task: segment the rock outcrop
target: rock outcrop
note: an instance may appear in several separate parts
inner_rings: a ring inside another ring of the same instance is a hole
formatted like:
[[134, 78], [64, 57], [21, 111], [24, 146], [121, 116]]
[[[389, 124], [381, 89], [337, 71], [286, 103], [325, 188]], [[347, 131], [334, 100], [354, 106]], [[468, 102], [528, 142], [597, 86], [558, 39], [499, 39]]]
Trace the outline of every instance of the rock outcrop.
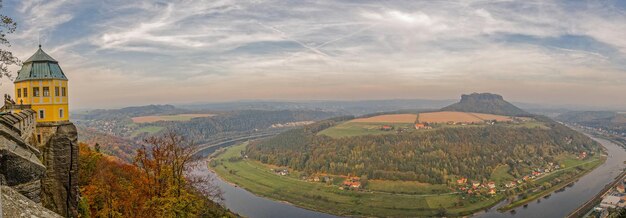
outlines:
[[78, 153], [77, 130], [75, 126], [68, 122], [63, 124], [57, 124], [48, 126], [39, 124], [37, 128], [39, 132], [45, 132], [52, 133], [41, 148], [43, 159], [43, 163], [46, 167], [46, 172], [44, 177], [41, 181], [42, 195], [42, 202], [44, 206], [66, 217], [70, 216], [77, 217], [77, 208], [79, 195], [78, 182]]
[[55, 213], [35, 202], [27, 198], [11, 188], [6, 186], [0, 186], [0, 209], [1, 217], [11, 218], [16, 217], [26, 217], [49, 218], [60, 218], [62, 217]]
[[28, 130], [31, 125], [20, 124], [22, 120], [32, 118], [34, 121], [34, 110], [28, 113], [23, 112], [24, 118], [16, 119], [15, 114], [5, 114], [0, 117], [0, 184], [10, 186], [27, 197], [36, 202], [40, 202], [40, 181], [44, 174], [46, 169], [44, 165], [40, 162], [40, 151], [23, 140], [30, 137], [22, 133]]

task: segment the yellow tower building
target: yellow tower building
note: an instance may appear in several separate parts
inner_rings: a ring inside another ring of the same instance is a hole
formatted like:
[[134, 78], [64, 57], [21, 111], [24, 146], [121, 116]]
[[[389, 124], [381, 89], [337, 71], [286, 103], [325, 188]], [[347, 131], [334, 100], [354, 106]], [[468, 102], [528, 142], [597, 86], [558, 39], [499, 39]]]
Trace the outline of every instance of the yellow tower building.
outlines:
[[69, 121], [68, 94], [68, 80], [57, 61], [43, 51], [40, 44], [38, 51], [25, 61], [14, 82], [15, 88], [15, 102], [16, 106], [22, 105], [28, 106], [36, 112], [36, 119], [37, 123], [59, 123]]

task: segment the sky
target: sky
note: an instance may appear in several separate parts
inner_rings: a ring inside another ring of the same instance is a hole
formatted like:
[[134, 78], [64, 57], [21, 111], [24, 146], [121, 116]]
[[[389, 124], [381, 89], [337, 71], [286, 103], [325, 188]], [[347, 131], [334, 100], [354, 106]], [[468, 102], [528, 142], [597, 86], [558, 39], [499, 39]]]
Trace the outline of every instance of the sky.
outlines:
[[[74, 109], [91, 108], [107, 108], [151, 104], [177, 104], [247, 100], [353, 100], [376, 99], [457, 99], [462, 93], [483, 92], [497, 93], [512, 101], [543, 104], [582, 105], [626, 108], [626, 1], [614, 0], [572, 1], [529, 0], [521, 1], [494, 0], [385, 1], [351, 0], [347, 1], [259, 0], [163, 1], [149, 0], [3, 0], [0, 12], [15, 19], [18, 24], [17, 32], [8, 35], [12, 47], [3, 47], [24, 61], [36, 51], [39, 41], [45, 51], [58, 60], [69, 81], [70, 108]], [[4, 77], [0, 89], [3, 93], [12, 92], [12, 81]], [[20, 67], [15, 65], [12, 69], [15, 73]]]

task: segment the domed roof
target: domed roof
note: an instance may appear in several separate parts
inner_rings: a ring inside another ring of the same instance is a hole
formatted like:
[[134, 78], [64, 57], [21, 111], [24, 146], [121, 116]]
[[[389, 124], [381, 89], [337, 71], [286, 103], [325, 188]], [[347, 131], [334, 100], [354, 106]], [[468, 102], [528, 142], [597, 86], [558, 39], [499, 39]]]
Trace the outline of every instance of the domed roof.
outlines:
[[67, 80], [67, 78], [61, 69], [56, 60], [42, 50], [40, 45], [39, 49], [29, 58], [24, 62], [22, 67], [18, 73], [18, 75], [14, 82], [18, 82], [22, 81], [31, 80], [54, 79]]

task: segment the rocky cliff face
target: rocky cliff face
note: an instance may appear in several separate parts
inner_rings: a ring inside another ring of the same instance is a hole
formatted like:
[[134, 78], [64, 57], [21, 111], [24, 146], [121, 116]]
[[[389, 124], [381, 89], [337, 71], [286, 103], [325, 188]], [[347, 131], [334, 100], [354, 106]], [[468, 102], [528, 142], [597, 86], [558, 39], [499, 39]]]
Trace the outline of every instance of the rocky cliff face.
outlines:
[[6, 137], [0, 137], [0, 184], [10, 186], [34, 201], [40, 202], [40, 180], [43, 176], [45, 171], [45, 167], [39, 160], [36, 154], [20, 146], [14, 141], [10, 140]]
[[46, 167], [45, 175], [41, 181], [42, 202], [44, 206], [61, 215], [67, 217], [69, 216], [76, 217], [79, 194], [78, 183], [78, 152], [77, 131], [75, 126], [71, 123], [48, 125], [38, 125], [37, 131], [50, 136], [45, 143], [40, 149], [43, 157], [43, 163]]

